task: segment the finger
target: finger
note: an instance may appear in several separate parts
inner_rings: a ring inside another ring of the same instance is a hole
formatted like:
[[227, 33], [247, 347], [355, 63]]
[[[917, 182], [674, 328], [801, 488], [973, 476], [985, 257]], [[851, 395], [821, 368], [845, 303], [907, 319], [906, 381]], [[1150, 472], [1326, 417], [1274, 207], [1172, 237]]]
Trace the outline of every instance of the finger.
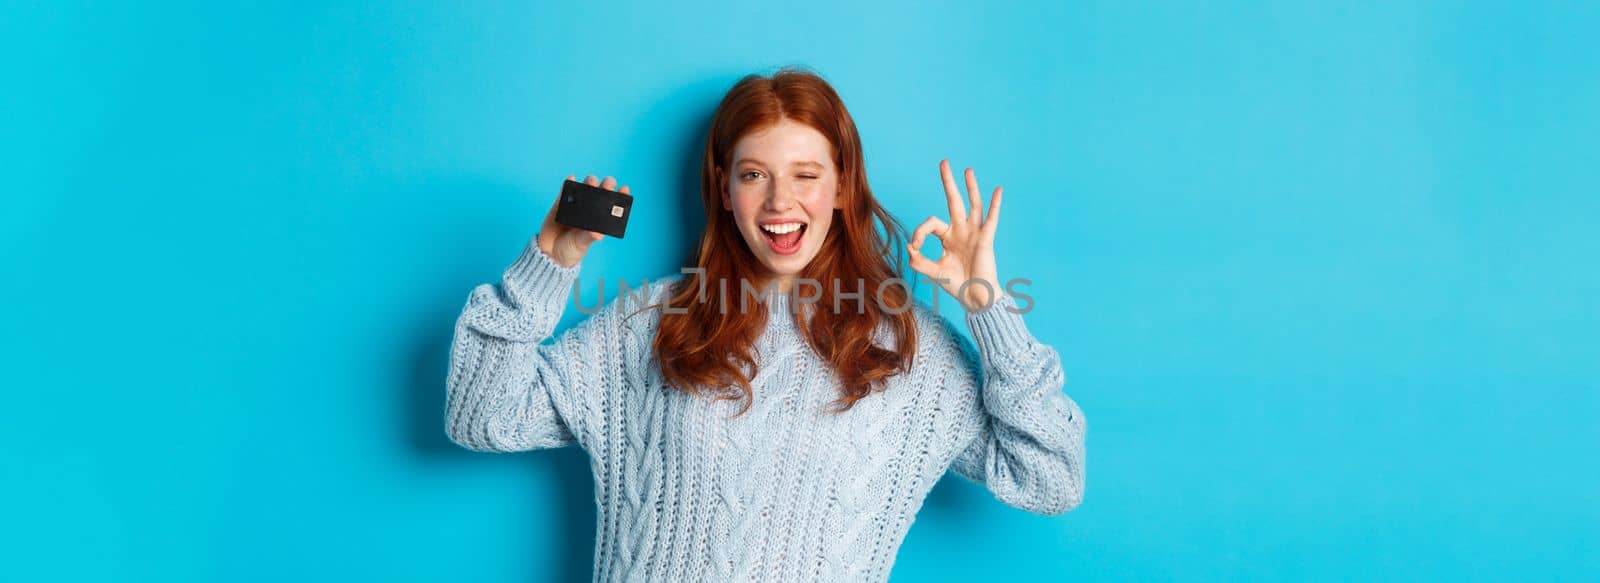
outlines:
[[[559, 204], [560, 198], [558, 195], [557, 200], [557, 204], [553, 204], [548, 211], [545, 222], [548, 223], [553, 222]], [[571, 181], [575, 180], [574, 175], [568, 175], [565, 180]]]
[[921, 254], [919, 250], [911, 245], [907, 245], [909, 265], [914, 271], [932, 278], [937, 278], [937, 263], [927, 258]]
[[572, 235], [571, 245], [580, 256], [587, 255], [588, 251], [598, 239], [594, 238], [595, 233], [580, 229], [572, 229], [573, 237]]
[[588, 175], [584, 182], [589, 185], [594, 186], [599, 186], [599, 181], [596, 177], [592, 175]]
[[970, 213], [969, 217], [972, 221], [981, 222], [982, 216], [982, 206], [980, 194], [981, 190], [979, 189], [974, 170], [970, 167], [965, 169], [965, 177], [970, 207]]
[[1001, 209], [1001, 203], [1003, 187], [997, 187], [993, 193], [989, 205], [986, 217], [980, 231], [988, 241], [992, 243], [996, 231]]
[[617, 181], [611, 176], [607, 176], [601, 183], [601, 188], [608, 190], [614, 190], [616, 186]]
[[572, 181], [576, 181], [575, 176], [571, 175], [566, 176], [566, 180]]
[[965, 205], [960, 200], [960, 196], [947, 159], [940, 161], [940, 170], [952, 222], [959, 222], [966, 219]]
[[624, 185], [617, 191], [623, 194], [630, 194], [629, 186], [625, 185]]
[[931, 216], [916, 227], [912, 234], [912, 240], [911, 245], [916, 248], [920, 249], [927, 235], [932, 234], [939, 239], [943, 244], [943, 235], [948, 232], [949, 226], [942, 220], [935, 216]]

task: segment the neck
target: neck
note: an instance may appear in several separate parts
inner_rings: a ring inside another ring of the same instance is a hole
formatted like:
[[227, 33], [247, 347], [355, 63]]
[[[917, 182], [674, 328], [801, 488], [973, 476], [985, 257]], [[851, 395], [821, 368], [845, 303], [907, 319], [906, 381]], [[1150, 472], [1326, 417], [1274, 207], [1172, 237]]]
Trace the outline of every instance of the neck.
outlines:
[[793, 288], [794, 276], [788, 275], [778, 275], [768, 274], [753, 280], [752, 284], [755, 289], [763, 291], [771, 289], [773, 293], [780, 294], [789, 294]]

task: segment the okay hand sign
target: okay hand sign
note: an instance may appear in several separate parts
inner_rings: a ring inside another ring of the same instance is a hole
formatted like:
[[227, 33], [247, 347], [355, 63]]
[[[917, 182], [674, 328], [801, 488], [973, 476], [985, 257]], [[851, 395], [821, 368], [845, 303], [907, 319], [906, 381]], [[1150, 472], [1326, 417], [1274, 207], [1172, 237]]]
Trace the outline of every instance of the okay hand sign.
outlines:
[[[937, 282], [970, 312], [986, 307], [999, 297], [1000, 290], [993, 248], [994, 237], [1000, 213], [1002, 188], [995, 188], [985, 216], [975, 173], [970, 167], [965, 170], [967, 197], [963, 200], [951, 171], [948, 160], [940, 160], [940, 170], [950, 215], [948, 223], [932, 215], [915, 229], [908, 247], [911, 269]], [[929, 234], [938, 238], [943, 248], [942, 256], [934, 260], [921, 255], [920, 248]]]

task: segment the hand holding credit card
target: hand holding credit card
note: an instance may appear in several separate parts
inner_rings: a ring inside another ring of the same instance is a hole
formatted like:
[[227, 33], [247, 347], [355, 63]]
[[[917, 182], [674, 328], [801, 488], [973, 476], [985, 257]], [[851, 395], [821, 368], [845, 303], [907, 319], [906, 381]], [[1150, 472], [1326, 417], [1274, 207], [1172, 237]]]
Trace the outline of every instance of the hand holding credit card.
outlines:
[[630, 216], [633, 198], [627, 186], [617, 187], [617, 180], [608, 176], [602, 181], [591, 175], [581, 182], [569, 175], [556, 201], [545, 218], [537, 238], [538, 247], [559, 265], [570, 267], [581, 261], [590, 245], [607, 235], [622, 239]]

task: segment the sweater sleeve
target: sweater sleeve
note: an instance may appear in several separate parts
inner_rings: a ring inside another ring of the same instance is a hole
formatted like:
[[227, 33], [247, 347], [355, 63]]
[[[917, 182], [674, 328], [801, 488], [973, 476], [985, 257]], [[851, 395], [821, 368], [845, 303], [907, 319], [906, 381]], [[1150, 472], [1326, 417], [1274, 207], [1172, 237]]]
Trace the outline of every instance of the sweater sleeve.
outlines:
[[474, 287], [455, 325], [447, 384], [446, 433], [453, 442], [473, 451], [514, 452], [578, 444], [587, 448], [593, 419], [597, 417], [604, 388], [611, 380], [591, 357], [615, 340], [608, 311], [603, 311], [563, 333], [552, 343], [544, 343], [560, 320], [580, 266], [562, 267], [537, 247], [536, 236], [528, 241], [517, 258], [503, 273], [500, 287], [485, 283]]
[[953, 460], [952, 469], [964, 477], [983, 484], [1003, 503], [1038, 514], [1053, 515], [1066, 513], [1081, 504], [1085, 481], [1085, 419], [1078, 405], [1062, 391], [1064, 377], [1057, 351], [1037, 341], [1025, 326], [1021, 316], [1006, 309], [1016, 307], [1010, 296], [1003, 295], [986, 309], [965, 315], [977, 350], [961, 340], [968, 366], [965, 381], [977, 384], [976, 369], [981, 369], [981, 429]]

